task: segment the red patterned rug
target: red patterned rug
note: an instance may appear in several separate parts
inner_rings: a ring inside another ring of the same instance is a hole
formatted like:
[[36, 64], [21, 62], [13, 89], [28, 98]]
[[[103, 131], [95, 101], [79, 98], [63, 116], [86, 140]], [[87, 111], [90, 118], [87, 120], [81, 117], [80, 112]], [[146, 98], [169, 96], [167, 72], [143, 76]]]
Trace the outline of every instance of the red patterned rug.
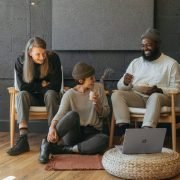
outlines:
[[61, 170], [100, 170], [104, 169], [101, 162], [102, 159], [102, 155], [88, 155], [70, 154], [63, 154], [61, 155], [56, 155], [52, 156], [52, 158], [47, 164], [45, 168], [45, 170], [56, 170], [54, 171]]

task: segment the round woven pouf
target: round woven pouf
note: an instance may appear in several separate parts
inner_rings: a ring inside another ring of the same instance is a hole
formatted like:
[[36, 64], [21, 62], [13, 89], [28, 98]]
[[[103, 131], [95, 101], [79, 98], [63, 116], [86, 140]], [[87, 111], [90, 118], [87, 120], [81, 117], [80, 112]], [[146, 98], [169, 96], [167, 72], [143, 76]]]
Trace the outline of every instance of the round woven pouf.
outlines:
[[103, 155], [102, 162], [104, 169], [109, 173], [115, 176], [127, 179], [163, 179], [172, 177], [178, 175], [180, 172], [180, 157], [179, 153], [167, 148], [163, 148], [161, 153], [149, 154], [136, 154], [130, 155], [122, 154], [121, 150], [117, 147], [109, 150]]

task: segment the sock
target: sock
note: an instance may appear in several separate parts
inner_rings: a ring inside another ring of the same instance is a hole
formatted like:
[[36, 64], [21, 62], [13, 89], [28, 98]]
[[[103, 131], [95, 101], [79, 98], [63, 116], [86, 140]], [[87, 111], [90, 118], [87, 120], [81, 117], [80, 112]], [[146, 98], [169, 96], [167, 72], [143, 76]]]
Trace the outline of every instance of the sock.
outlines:
[[22, 135], [27, 135], [28, 131], [28, 128], [26, 127], [21, 128], [19, 129], [20, 133], [20, 137]]
[[72, 148], [72, 151], [76, 153], [78, 153], [79, 152], [78, 145], [74, 145]]

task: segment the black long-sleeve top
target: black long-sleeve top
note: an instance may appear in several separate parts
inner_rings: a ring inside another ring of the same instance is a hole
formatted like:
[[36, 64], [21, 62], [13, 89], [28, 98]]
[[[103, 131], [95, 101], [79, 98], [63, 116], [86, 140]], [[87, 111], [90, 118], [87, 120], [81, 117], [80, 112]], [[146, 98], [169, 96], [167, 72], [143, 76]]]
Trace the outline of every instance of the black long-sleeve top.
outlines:
[[[24, 59], [24, 55], [19, 56], [16, 61], [15, 64], [16, 78], [18, 87], [20, 91], [27, 91], [31, 93], [40, 93], [44, 94], [47, 90], [54, 90], [58, 92], [59, 92], [61, 87], [62, 77], [61, 64], [59, 56], [56, 53], [52, 52], [47, 52], [47, 56], [49, 65], [49, 70], [48, 74], [44, 78], [40, 78], [40, 64], [38, 64], [34, 63], [35, 73], [34, 78], [31, 83], [28, 83], [24, 82], [23, 77], [23, 69]], [[49, 82], [49, 85], [43, 88], [41, 84], [43, 80]]]

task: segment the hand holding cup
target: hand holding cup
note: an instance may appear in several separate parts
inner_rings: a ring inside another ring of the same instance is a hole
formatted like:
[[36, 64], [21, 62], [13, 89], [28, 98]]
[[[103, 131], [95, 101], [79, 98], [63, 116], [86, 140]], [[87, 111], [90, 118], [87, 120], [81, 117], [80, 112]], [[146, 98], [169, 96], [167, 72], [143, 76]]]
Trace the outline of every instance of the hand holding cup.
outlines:
[[99, 96], [97, 92], [91, 90], [89, 94], [89, 100], [90, 100], [94, 103], [92, 104], [97, 104], [98, 98]]

